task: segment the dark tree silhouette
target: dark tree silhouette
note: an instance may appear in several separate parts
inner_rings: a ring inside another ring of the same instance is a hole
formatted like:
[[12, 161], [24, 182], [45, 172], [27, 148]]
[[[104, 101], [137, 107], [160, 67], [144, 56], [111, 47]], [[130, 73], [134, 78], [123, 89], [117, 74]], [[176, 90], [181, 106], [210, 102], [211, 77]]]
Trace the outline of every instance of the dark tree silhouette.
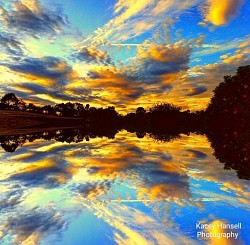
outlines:
[[238, 67], [236, 75], [232, 76], [224, 76], [224, 82], [221, 83], [215, 88], [213, 98], [212, 96], [211, 101], [207, 108], [206, 112], [211, 116], [217, 118], [219, 115], [220, 119], [231, 119], [239, 121], [241, 119], [245, 119], [246, 117], [250, 118], [250, 66]]
[[12, 107], [14, 110], [14, 108], [16, 109], [18, 105], [19, 101], [17, 97], [16, 98], [15, 94], [11, 93], [7, 93], [9, 94], [6, 94], [2, 97], [1, 102], [7, 109]]
[[26, 110], [26, 105], [22, 100], [17, 98], [14, 93], [9, 93], [5, 95], [4, 95], [1, 100], [2, 108], [3, 109], [19, 110], [24, 111]]
[[11, 93], [7, 93], [9, 94], [6, 94], [2, 97], [1, 102], [1, 103], [9, 105], [11, 104], [15, 104], [18, 103], [19, 100], [18, 99], [15, 95], [16, 94]]
[[26, 111], [33, 112], [35, 112], [37, 107], [32, 103], [29, 103], [27, 106]]
[[138, 107], [136, 110], [136, 114], [140, 114], [145, 115], [146, 114], [146, 110], [142, 107]]
[[214, 149], [214, 155], [220, 162], [224, 164], [225, 169], [236, 169], [239, 178], [250, 179], [250, 100], [250, 65], [247, 66], [239, 67], [236, 74], [233, 76], [225, 76], [224, 81], [217, 86], [214, 91], [214, 94], [208, 107], [205, 113], [206, 122], [206, 133], [211, 143], [211, 145]]
[[179, 112], [181, 109], [181, 107], [173, 105], [174, 104], [168, 103], [161, 103], [154, 105], [151, 109], [150, 107], [150, 112]]
[[46, 114], [50, 114], [50, 115], [54, 114], [54, 109], [51, 105], [47, 105], [43, 107], [42, 108], [42, 113]]

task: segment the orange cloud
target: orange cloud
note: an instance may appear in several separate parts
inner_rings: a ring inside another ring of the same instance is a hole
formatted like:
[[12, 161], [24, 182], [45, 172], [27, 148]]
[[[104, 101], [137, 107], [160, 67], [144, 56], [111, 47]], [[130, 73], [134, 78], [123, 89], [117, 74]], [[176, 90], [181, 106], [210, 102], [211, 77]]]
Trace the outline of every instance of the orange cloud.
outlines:
[[94, 63], [98, 64], [111, 65], [112, 63], [111, 58], [106, 51], [103, 51], [99, 50], [92, 46], [86, 46], [77, 51], [72, 57], [80, 61], [82, 61], [88, 63]]
[[126, 103], [140, 96], [143, 92], [143, 88], [139, 86], [138, 81], [131, 75], [130, 77], [125, 70], [119, 69], [115, 67], [108, 67], [104, 66], [102, 67], [96, 67], [89, 71], [88, 75], [90, 76], [86, 79], [88, 87], [95, 91], [91, 94], [97, 96], [101, 99], [122, 103]]
[[184, 58], [188, 58], [190, 54], [191, 50], [191, 48], [189, 45], [185, 45], [185, 43], [179, 42], [176, 43], [171, 45], [165, 46], [167, 45], [158, 45], [153, 43], [148, 46], [144, 47], [143, 46], [139, 47], [138, 48], [138, 52], [139, 60], [146, 59], [150, 59], [161, 62], [175, 62]]
[[208, 7], [207, 12], [205, 18], [205, 20], [211, 23], [216, 26], [226, 25], [231, 19], [237, 15], [241, 6], [243, 2], [243, 0], [208, 0]]

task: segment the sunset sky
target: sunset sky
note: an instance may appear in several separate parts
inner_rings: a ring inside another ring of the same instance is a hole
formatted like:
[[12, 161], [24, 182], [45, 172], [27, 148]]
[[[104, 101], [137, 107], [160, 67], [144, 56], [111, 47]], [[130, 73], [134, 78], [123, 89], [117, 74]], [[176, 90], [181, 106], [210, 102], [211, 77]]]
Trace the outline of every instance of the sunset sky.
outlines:
[[250, 0], [244, 0], [93, 0], [63, 0], [24, 0], [20, 1], [0, 0], [0, 97], [11, 91], [26, 102], [32, 102], [38, 105], [61, 103], [69, 101], [105, 107], [114, 105], [118, 111], [124, 113], [135, 110], [139, 105], [147, 109], [157, 102], [169, 102], [193, 111], [205, 108], [216, 85], [223, 80], [223, 75], [234, 74], [238, 66], [250, 64], [250, 35], [249, 31], [250, 15]]

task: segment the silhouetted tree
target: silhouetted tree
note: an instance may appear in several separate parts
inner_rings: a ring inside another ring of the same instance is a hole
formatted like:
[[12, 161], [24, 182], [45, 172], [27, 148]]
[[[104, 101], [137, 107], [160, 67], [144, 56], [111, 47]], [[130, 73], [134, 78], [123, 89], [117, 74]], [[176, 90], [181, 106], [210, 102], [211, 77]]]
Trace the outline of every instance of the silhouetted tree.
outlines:
[[232, 76], [224, 76], [224, 82], [221, 83], [215, 88], [213, 98], [212, 96], [211, 101], [207, 108], [206, 112], [210, 115], [214, 117], [219, 116], [220, 120], [225, 119], [237, 120], [243, 118], [250, 115], [250, 65], [246, 66], [238, 67], [236, 75]]
[[181, 107], [173, 105], [174, 104], [168, 103], [161, 103], [154, 105], [151, 109], [150, 107], [150, 112], [180, 112], [181, 108]]
[[64, 103], [59, 104], [55, 105], [55, 111], [56, 115], [61, 116], [65, 115], [64, 114], [64, 110], [65, 112], [66, 107]]
[[136, 114], [141, 114], [145, 115], [146, 111], [143, 107], [138, 107], [136, 111]]
[[54, 109], [51, 105], [47, 105], [43, 107], [42, 108], [42, 113], [46, 114], [50, 114], [50, 115], [54, 114]]
[[2, 105], [3, 103], [7, 109], [14, 108], [12, 109], [16, 109], [18, 105], [19, 101], [17, 97], [16, 98], [15, 94], [11, 93], [7, 93], [9, 94], [5, 94], [2, 98], [1, 101]]
[[85, 110], [83, 104], [79, 103], [74, 103], [74, 116], [81, 117], [83, 117], [85, 114]]
[[1, 101], [2, 107], [1, 105], [2, 109], [18, 110], [23, 111], [27, 110], [26, 109], [26, 105], [22, 100], [17, 98], [14, 93], [7, 93], [9, 94], [5, 94], [2, 98]]

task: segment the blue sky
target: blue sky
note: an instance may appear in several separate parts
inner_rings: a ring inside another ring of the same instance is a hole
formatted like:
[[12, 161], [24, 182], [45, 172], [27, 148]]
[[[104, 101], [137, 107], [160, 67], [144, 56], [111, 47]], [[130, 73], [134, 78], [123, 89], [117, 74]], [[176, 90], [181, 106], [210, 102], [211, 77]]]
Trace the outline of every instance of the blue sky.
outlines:
[[143, 106], [148, 110], [154, 103], [163, 102], [169, 102], [193, 111], [206, 108], [214, 89], [218, 83], [222, 81], [224, 75], [235, 73], [238, 66], [250, 64], [250, 45], [249, 22], [250, 0], [191, 0], [187, 1], [145, 0], [90, 1], [82, 0], [73, 1], [23, 0], [21, 1], [0, 1], [0, 50], [1, 54], [0, 61], [0, 96], [11, 91], [26, 101], [38, 104], [52, 104], [70, 101], [89, 103], [93, 106], [115, 106], [119, 112], [127, 112], [132, 111], [139, 106]]

